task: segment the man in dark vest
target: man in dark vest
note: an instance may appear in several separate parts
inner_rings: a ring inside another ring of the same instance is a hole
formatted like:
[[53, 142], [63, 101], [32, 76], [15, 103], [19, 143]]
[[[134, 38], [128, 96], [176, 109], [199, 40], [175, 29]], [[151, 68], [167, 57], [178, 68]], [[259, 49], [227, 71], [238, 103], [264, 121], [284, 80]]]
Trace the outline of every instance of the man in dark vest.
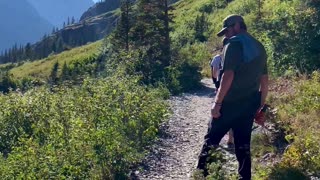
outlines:
[[243, 18], [238, 15], [230, 15], [224, 19], [222, 30], [217, 34], [219, 37], [224, 36], [229, 39], [228, 43], [223, 50], [222, 61], [222, 74], [220, 87], [218, 91], [211, 109], [211, 121], [209, 125], [208, 131], [205, 137], [205, 141], [200, 154], [197, 168], [203, 170], [205, 176], [208, 175], [206, 166], [209, 155], [209, 150], [217, 148], [221, 140], [231, 127], [234, 133], [235, 152], [239, 165], [238, 172], [241, 180], [251, 180], [251, 160], [250, 149], [251, 131], [255, 115], [260, 113], [264, 106], [268, 90], [267, 54], [262, 44], [248, 33], [246, 25]]

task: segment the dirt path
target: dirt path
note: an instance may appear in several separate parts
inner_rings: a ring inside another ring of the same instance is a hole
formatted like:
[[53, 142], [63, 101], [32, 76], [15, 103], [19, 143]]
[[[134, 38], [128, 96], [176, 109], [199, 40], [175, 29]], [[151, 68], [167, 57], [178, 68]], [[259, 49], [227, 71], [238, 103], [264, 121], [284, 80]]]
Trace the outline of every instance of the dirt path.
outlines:
[[[209, 119], [210, 108], [214, 97], [212, 81], [209, 79], [202, 80], [203, 88], [197, 92], [186, 94], [176, 97], [172, 97], [170, 100], [171, 107], [173, 114], [169, 121], [163, 125], [163, 129], [165, 129], [165, 134], [161, 136], [158, 143], [152, 148], [152, 152], [144, 162], [145, 166], [139, 170], [134, 172], [136, 179], [147, 180], [159, 179], [164, 180], [185, 180], [190, 178], [197, 162], [197, 158], [203, 142], [203, 138], [206, 132]], [[224, 137], [220, 144], [226, 144], [226, 137]], [[234, 159], [229, 162], [233, 163]]]

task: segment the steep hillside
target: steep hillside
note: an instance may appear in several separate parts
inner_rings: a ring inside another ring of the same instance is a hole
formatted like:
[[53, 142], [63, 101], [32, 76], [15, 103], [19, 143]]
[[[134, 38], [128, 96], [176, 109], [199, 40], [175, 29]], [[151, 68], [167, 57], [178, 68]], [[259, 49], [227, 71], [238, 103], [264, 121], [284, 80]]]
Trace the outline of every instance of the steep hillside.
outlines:
[[0, 0], [0, 16], [2, 20], [0, 31], [0, 52], [7, 48], [12, 47], [16, 43], [19, 47], [19, 45], [23, 45], [29, 42], [33, 43], [33, 42], [37, 41], [46, 33], [51, 32], [53, 26], [48, 21], [41, 17], [33, 6], [26, 0]]
[[99, 49], [101, 45], [102, 41], [97, 41], [97, 42], [81, 47], [75, 48], [71, 50], [67, 51], [64, 52], [57, 55], [53, 55], [49, 57], [44, 59], [40, 59], [33, 62], [26, 62], [10, 70], [10, 72], [13, 76], [13, 77], [18, 79], [29, 78], [45, 81], [47, 80], [53, 67], [55, 63], [59, 63], [61, 66], [59, 71], [60, 73], [61, 68], [64, 63], [69, 64], [76, 62], [80, 63], [91, 57], [96, 57], [99, 53]]
[[72, 24], [54, 33], [35, 44], [32, 47], [36, 55], [35, 55], [33, 59], [37, 58], [37, 59], [41, 58], [46, 57], [53, 52], [55, 53], [59, 53], [65, 50], [68, 50], [79, 46], [84, 45], [90, 42], [94, 42], [101, 39], [110, 33], [113, 29], [116, 24], [116, 19], [119, 17], [112, 12], [108, 12], [85, 20], [78, 23]]
[[86, 19], [91, 18], [95, 16], [100, 15], [106, 12], [115, 10], [116, 9], [120, 7], [120, 0], [104, 0], [106, 1], [96, 3], [95, 5], [91, 7], [86, 11], [83, 13], [80, 19], [80, 21]]
[[65, 22], [67, 23], [68, 19], [68, 17], [70, 21], [73, 16], [76, 20], [79, 20], [80, 16], [90, 7], [94, 4], [92, 0], [80, 0], [82, 1], [76, 0], [28, 0], [36, 9], [39, 13], [40, 15], [46, 19], [56, 27], [62, 27], [64, 21]]
[[[243, 16], [248, 27], [248, 31], [259, 39], [266, 47], [269, 59], [268, 63], [270, 71], [273, 75], [281, 75], [285, 73], [299, 72], [302, 73], [309, 73], [320, 68], [320, 63], [319, 58], [320, 50], [319, 41], [320, 37], [319, 28], [319, 14], [320, 14], [318, 1], [298, 1], [300, 0], [288, 1], [275, 0], [269, 1], [239, 0], [229, 2], [225, 1], [197, 0], [199, 1], [181, 1], [177, 3], [174, 13], [175, 17], [174, 30], [171, 35], [174, 44], [178, 47], [179, 51], [189, 56], [202, 65], [204, 74], [208, 74], [209, 69], [207, 64], [217, 47], [221, 45], [221, 39], [215, 35], [221, 27], [223, 18], [230, 14], [239, 14]], [[197, 29], [196, 24], [198, 18], [198, 25], [202, 27]], [[205, 20], [199, 24], [201, 17]]]

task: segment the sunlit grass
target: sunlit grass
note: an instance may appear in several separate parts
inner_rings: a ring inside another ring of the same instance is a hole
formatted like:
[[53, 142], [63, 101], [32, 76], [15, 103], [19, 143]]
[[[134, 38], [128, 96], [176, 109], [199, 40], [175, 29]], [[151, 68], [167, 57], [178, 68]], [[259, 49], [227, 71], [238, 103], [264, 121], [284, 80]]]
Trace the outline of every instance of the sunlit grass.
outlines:
[[72, 49], [68, 51], [65, 51], [59, 54], [55, 55], [50, 55], [49, 57], [31, 62], [26, 62], [20, 66], [14, 68], [10, 70], [10, 74], [11, 72], [15, 78], [20, 79], [24, 77], [31, 77], [44, 80], [45, 79], [47, 79], [52, 69], [53, 65], [57, 62], [62, 66], [64, 62], [69, 63], [75, 61], [80, 61], [89, 57], [93, 55], [94, 54], [98, 54], [100, 50], [101, 44], [102, 46], [102, 41], [98, 41], [93, 43]]

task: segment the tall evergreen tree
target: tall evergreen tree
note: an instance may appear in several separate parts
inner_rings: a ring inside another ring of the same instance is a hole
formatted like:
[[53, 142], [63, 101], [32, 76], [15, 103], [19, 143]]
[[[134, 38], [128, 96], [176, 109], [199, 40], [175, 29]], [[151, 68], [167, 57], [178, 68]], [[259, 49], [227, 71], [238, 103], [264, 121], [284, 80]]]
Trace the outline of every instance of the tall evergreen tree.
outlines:
[[159, 3], [158, 4], [159, 10], [159, 18], [162, 22], [163, 26], [163, 31], [161, 31], [162, 35], [164, 38], [163, 42], [162, 40], [161, 43], [161, 48], [163, 51], [163, 58], [162, 62], [164, 66], [169, 66], [171, 61], [171, 47], [170, 32], [171, 30], [169, 26], [169, 23], [172, 22], [169, 12], [169, 10], [173, 10], [169, 7], [168, 2], [168, 0], [159, 0], [155, 2]]
[[70, 17], [68, 17], [67, 21], [67, 25], [70, 25]]
[[195, 39], [201, 41], [199, 42], [203, 42], [207, 40], [207, 39], [204, 35], [204, 33], [206, 30], [208, 26], [208, 23], [206, 19], [205, 13], [202, 13], [201, 16], [197, 16], [196, 18], [195, 25]]
[[27, 43], [25, 47], [25, 58], [28, 59], [32, 59], [32, 53], [31, 44], [29, 43]]
[[64, 62], [61, 72], [61, 81], [69, 80], [70, 78], [70, 72], [67, 66], [66, 62]]
[[133, 16], [132, 9], [133, 1], [131, 0], [122, 0], [121, 3], [121, 8], [120, 6], [121, 14], [120, 19], [117, 25], [114, 35], [115, 39], [114, 37], [115, 42], [113, 43], [116, 47], [120, 49], [125, 49], [128, 53], [129, 49], [129, 34], [133, 24], [132, 20], [133, 22], [132, 14]]
[[53, 26], [52, 33], [53, 35], [56, 31], [56, 28], [54, 27]]
[[75, 19], [73, 15], [71, 19], [71, 24], [74, 24], [75, 23]]
[[142, 72], [147, 83], [152, 83], [164, 78], [165, 68], [169, 66], [170, 64], [171, 55], [170, 51], [169, 22], [170, 20], [168, 10], [169, 10], [167, 0], [139, 0], [137, 4], [137, 15], [135, 25], [132, 29], [132, 32], [134, 43], [135, 48], [139, 49], [143, 52], [141, 65], [137, 69]]

